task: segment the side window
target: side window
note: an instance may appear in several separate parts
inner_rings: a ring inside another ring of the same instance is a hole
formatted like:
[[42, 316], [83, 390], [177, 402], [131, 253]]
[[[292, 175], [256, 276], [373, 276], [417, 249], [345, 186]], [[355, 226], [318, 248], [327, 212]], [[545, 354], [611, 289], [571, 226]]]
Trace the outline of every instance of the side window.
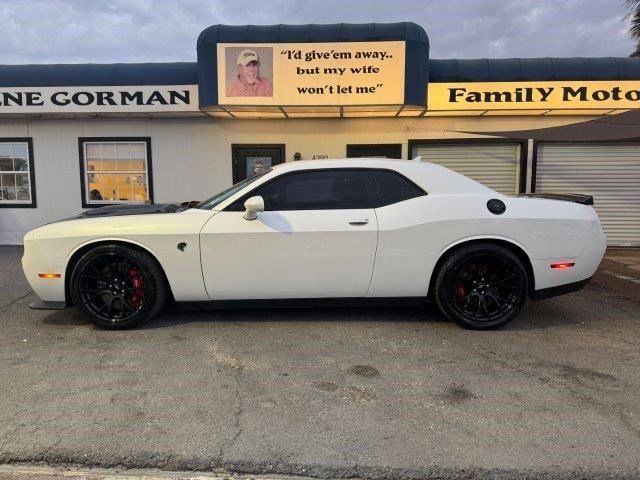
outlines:
[[371, 208], [365, 181], [365, 172], [345, 169], [329, 170], [309, 171], [287, 174], [268, 183], [256, 189], [232, 205], [228, 210], [237, 211], [244, 210], [243, 204], [247, 197], [258, 195], [263, 197], [266, 211], [351, 209]]
[[9, 139], [0, 138], [0, 207], [21, 207], [36, 208], [36, 199], [34, 169], [31, 138]]
[[142, 203], [153, 200], [150, 137], [129, 137], [127, 138], [79, 138], [81, 180], [83, 189], [82, 196], [82, 204], [83, 208], [119, 203]]
[[424, 191], [416, 185], [398, 173], [384, 170], [376, 170], [369, 173], [369, 181], [368, 183], [374, 209], [384, 206], [389, 205], [420, 196], [427, 195]]

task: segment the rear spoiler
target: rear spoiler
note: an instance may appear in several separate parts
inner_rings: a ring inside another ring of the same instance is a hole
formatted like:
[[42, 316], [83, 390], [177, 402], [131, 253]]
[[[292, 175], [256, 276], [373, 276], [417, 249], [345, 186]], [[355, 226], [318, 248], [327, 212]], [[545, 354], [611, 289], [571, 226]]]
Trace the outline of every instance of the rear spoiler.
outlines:
[[585, 205], [594, 205], [593, 196], [589, 195], [579, 194], [565, 194], [543, 193], [531, 193], [527, 194], [522, 194], [518, 195], [519, 197], [538, 198], [548, 199], [573, 202]]

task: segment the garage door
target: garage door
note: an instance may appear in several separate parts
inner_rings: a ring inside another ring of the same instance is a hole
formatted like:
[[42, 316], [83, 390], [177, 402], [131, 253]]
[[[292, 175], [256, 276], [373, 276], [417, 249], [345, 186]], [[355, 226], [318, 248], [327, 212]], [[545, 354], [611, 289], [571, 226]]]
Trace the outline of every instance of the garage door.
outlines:
[[514, 194], [517, 190], [517, 169], [520, 153], [520, 145], [507, 143], [486, 143], [453, 144], [439, 143], [414, 145], [412, 149], [412, 157], [421, 156], [422, 160], [439, 164], [465, 175], [499, 192], [506, 194]]
[[583, 193], [593, 195], [596, 209], [600, 217], [609, 246], [640, 246], [640, 145], [636, 144], [539, 144], [537, 155], [536, 191], [547, 193]]

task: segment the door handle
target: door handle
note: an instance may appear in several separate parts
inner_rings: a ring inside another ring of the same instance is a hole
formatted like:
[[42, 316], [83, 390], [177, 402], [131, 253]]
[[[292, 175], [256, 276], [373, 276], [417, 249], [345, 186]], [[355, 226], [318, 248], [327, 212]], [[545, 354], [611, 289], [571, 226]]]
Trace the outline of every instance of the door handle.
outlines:
[[369, 220], [367, 219], [359, 219], [357, 220], [349, 221], [349, 224], [352, 225], [365, 225], [369, 223]]

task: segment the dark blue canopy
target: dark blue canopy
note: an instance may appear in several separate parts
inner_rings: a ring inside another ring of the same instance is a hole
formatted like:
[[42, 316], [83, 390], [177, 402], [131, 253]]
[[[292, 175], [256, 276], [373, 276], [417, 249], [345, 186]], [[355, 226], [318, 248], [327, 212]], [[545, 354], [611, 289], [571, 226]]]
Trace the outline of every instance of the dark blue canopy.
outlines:
[[428, 45], [429, 41], [426, 33], [423, 28], [413, 22], [399, 22], [397, 23], [377, 23], [355, 24], [350, 23], [289, 25], [282, 24], [265, 26], [251, 25], [240, 26], [214, 25], [204, 30], [198, 38], [197, 46], [219, 43], [310, 43], [335, 42], [398, 41], [420, 42]]
[[616, 58], [612, 57], [596, 58], [521, 58], [499, 59], [470, 59], [466, 60], [448, 59], [431, 59], [429, 66], [429, 82], [485, 82], [530, 81], [560, 81], [583, 80], [593, 81], [602, 80], [635, 80], [640, 79], [640, 58]]
[[59, 86], [97, 86], [152, 85], [192, 85], [197, 83], [198, 75], [198, 68], [196, 62], [186, 62], [182, 63], [141, 63], [119, 64], [60, 64], [38, 65], [0, 65], [0, 87], [36, 87]]

